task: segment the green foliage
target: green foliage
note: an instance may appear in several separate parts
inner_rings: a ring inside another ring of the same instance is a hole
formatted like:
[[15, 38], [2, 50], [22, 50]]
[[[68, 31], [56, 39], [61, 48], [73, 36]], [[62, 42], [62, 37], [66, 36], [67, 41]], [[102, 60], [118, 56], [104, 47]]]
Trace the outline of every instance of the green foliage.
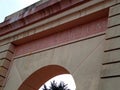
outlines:
[[68, 89], [67, 84], [63, 83], [65, 82], [60, 82], [60, 84], [58, 86], [57, 84], [54, 80], [52, 83], [51, 81], [51, 85], [49, 89], [48, 89], [46, 85], [45, 84], [43, 90], [69, 90], [71, 89]]

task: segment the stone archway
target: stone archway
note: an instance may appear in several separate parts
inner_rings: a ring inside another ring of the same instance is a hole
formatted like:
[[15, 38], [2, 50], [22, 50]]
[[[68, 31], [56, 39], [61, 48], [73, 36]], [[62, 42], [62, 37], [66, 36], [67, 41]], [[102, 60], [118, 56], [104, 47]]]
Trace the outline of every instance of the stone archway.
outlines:
[[47, 81], [53, 77], [61, 74], [69, 74], [69, 72], [64, 68], [60, 66], [56, 65], [49, 65], [44, 67], [43, 67], [36, 71], [25, 80], [19, 88], [18, 90], [37, 90]]

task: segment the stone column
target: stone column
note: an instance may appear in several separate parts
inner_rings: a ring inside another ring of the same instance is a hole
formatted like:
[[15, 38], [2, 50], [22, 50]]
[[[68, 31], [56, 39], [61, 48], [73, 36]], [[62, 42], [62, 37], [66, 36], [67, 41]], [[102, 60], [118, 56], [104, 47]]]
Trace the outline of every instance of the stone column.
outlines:
[[108, 28], [106, 32], [106, 37], [105, 48], [104, 55], [105, 53], [103, 64], [102, 62], [102, 66], [101, 79], [100, 86], [99, 90], [120, 90], [120, 0], [116, 0], [116, 3], [112, 6], [110, 8], [108, 20]]
[[4, 87], [6, 82], [7, 77], [9, 70], [10, 65], [13, 55], [14, 49], [13, 45], [9, 43], [10, 44], [1, 45], [0, 48], [0, 90], [3, 90]]

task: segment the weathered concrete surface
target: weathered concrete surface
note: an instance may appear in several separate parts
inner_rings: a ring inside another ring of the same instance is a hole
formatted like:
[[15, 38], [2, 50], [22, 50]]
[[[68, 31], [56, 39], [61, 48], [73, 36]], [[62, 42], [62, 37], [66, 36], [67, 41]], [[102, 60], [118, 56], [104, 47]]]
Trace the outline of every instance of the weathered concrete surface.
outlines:
[[[100, 36], [95, 38], [94, 38], [78, 42], [63, 46], [45, 51], [30, 55], [22, 57], [16, 58], [13, 63], [8, 80], [5, 90], [9, 90], [7, 89], [10, 88], [13, 90], [16, 90], [25, 79], [35, 71], [40, 68], [47, 65], [51, 65], [53, 64], [62, 66], [66, 68], [73, 76], [75, 80], [77, 86], [77, 90], [81, 89], [82, 90], [86, 90], [84, 89], [91, 90], [97, 90], [98, 88], [99, 80], [100, 75], [101, 63], [103, 59], [104, 38], [104, 36]], [[17, 82], [16, 84], [16, 79], [13, 79], [14, 77], [19, 78]], [[12, 87], [15, 85], [15, 88]], [[89, 48], [88, 46], [89, 43]], [[16, 73], [18, 74], [15, 74]]]

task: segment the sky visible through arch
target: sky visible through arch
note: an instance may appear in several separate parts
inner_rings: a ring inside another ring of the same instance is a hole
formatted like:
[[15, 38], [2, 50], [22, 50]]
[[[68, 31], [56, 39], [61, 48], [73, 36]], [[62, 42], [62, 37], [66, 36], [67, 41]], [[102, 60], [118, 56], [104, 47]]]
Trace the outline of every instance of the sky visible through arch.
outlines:
[[[56, 82], [58, 83], [56, 84], [60, 84], [60, 82], [65, 82], [63, 83], [67, 84], [68, 89], [72, 90], [76, 90], [76, 87], [75, 82], [71, 74], [62, 74], [57, 76], [56, 76], [52, 78], [46, 82], [45, 81], [45, 85], [46, 85], [48, 89], [51, 85], [51, 82], [55, 81]], [[43, 90], [44, 86], [43, 84], [39, 89], [39, 90]]]
[[5, 17], [10, 15], [11, 14], [20, 10], [38, 1], [41, 1], [39, 0], [0, 0], [0, 23], [3, 22]]

